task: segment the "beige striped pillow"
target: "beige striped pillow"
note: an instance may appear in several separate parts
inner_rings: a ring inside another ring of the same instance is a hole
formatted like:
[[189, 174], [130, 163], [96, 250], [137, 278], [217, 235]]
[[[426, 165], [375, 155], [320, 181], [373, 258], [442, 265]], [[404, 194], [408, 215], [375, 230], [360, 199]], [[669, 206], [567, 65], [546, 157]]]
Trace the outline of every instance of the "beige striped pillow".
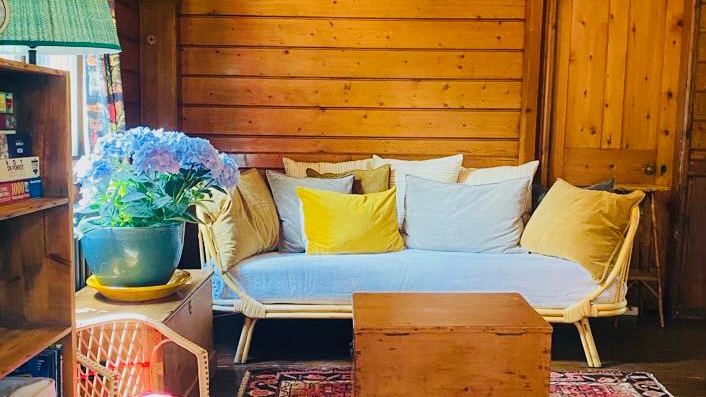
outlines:
[[403, 224], [405, 211], [406, 175], [412, 175], [421, 178], [438, 182], [453, 183], [457, 182], [458, 177], [463, 158], [463, 154], [457, 154], [452, 156], [427, 160], [412, 161], [408, 160], [390, 159], [385, 159], [375, 155], [373, 157], [373, 169], [387, 164], [391, 165], [390, 186], [397, 186], [397, 195], [396, 200], [398, 225], [401, 229]]
[[468, 168], [461, 166], [457, 181], [458, 183], [462, 183], [467, 179], [470, 174], [477, 170], [477, 168]]
[[[473, 186], [498, 183], [510, 180], [527, 178], [531, 181], [535, 174], [539, 165], [539, 161], [533, 161], [517, 166], [503, 166], [486, 168], [470, 169], [464, 169], [463, 175], [459, 175], [458, 182]], [[532, 184], [530, 183], [527, 191], [523, 199], [525, 204], [524, 211], [525, 216], [529, 215], [532, 209]]]
[[308, 169], [312, 169], [321, 174], [332, 173], [339, 174], [357, 170], [371, 170], [373, 161], [372, 158], [366, 159], [334, 163], [322, 162], [311, 163], [309, 162], [298, 162], [284, 156], [283, 161], [286, 176], [301, 178], [307, 177], [306, 170]]

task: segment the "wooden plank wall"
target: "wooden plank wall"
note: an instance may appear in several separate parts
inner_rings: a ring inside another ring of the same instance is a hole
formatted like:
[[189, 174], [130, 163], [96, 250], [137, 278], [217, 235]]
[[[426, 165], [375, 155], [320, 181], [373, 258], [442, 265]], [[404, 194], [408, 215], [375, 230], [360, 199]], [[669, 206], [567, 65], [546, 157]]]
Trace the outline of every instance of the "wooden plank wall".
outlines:
[[343, 0], [183, 0], [180, 18], [180, 128], [189, 133], [209, 139], [222, 150], [240, 154], [240, 163], [248, 167], [281, 168], [281, 157], [335, 161], [377, 155], [416, 158], [465, 153], [467, 167], [513, 164], [534, 158], [542, 14], [542, 0]]
[[141, 116], [139, 103], [140, 93], [140, 52], [139, 7], [138, 0], [116, 0], [115, 6], [118, 36], [122, 50], [120, 55], [121, 65], [121, 71], [123, 82], [123, 90], [125, 105], [126, 126], [129, 128], [140, 125]]
[[686, 168], [686, 182], [687, 192], [685, 214], [683, 247], [683, 256], [681, 273], [684, 281], [681, 291], [681, 310], [684, 315], [691, 316], [706, 316], [706, 259], [706, 208], [704, 204], [706, 200], [706, 1], [701, 0], [699, 5], [700, 9], [696, 47], [694, 53], [695, 61], [693, 82], [691, 133], [688, 151], [688, 162]]
[[558, 3], [555, 86], [551, 132], [552, 146], [552, 177], [561, 177], [579, 185], [587, 185], [615, 174], [619, 183], [672, 187], [674, 164], [675, 143], [683, 129], [679, 119], [679, 100], [684, 97], [685, 90], [682, 61], [685, 0], [566, 0]]

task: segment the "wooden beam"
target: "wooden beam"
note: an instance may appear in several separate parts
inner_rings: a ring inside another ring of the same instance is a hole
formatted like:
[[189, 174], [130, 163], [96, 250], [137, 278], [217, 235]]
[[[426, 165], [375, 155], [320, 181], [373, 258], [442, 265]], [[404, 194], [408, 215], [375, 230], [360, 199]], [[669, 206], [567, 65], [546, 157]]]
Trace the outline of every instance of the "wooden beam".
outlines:
[[525, 26], [525, 50], [523, 74], [522, 116], [520, 126], [520, 149], [518, 163], [524, 163], [535, 159], [536, 152], [538, 111], [539, 103], [539, 88], [542, 52], [541, 52], [543, 33], [544, 1], [540, 0], [531, 0], [526, 3], [526, 10], [527, 20]]
[[140, 96], [140, 104], [141, 124], [158, 128], [162, 127], [172, 129], [178, 128], [178, 56], [177, 52], [178, 32], [177, 27], [178, 5], [176, 0], [141, 0], [140, 5]]

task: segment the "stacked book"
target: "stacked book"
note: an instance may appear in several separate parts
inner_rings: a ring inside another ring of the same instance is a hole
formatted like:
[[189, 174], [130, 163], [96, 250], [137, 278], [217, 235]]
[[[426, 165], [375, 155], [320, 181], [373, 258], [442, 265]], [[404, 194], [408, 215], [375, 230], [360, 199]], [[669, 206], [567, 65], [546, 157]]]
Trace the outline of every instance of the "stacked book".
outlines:
[[16, 120], [14, 106], [14, 97], [13, 93], [3, 92], [0, 91], [0, 134], [6, 135], [15, 133], [16, 125]]
[[30, 134], [16, 131], [16, 123], [14, 97], [13, 93], [0, 92], [0, 204], [31, 198], [42, 197], [42, 186], [40, 175], [39, 158], [32, 155], [32, 145]]
[[[8, 377], [17, 379], [22, 378], [35, 378], [39, 379], [44, 378], [52, 380], [55, 388], [57, 397], [62, 397], [62, 375], [63, 366], [62, 345], [57, 344], [48, 348], [31, 359], [8, 375]], [[11, 397], [14, 394], [10, 393]]]

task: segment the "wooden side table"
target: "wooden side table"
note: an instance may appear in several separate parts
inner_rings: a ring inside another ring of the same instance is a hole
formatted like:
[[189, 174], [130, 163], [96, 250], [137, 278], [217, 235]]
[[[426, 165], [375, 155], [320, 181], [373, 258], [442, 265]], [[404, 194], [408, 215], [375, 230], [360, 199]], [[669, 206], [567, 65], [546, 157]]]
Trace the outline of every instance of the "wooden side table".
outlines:
[[456, 396], [509, 396], [544, 397], [549, 394], [552, 327], [518, 294], [353, 294], [354, 352], [354, 396], [359, 397]]
[[648, 185], [616, 185], [615, 190], [629, 192], [629, 191], [642, 190], [646, 195], [649, 202], [651, 217], [651, 236], [654, 259], [655, 270], [652, 272], [641, 270], [630, 270], [628, 277], [628, 289], [633, 285], [638, 284], [643, 285], [657, 300], [658, 306], [659, 324], [662, 329], [665, 325], [664, 312], [664, 269], [662, 263], [661, 252], [658, 235], [658, 230], [656, 210], [655, 195], [658, 192], [669, 192], [671, 189], [667, 187]]
[[[110, 314], [123, 313], [141, 314], [166, 325], [184, 337], [197, 344], [209, 352], [209, 365], [211, 371], [215, 369], [215, 351], [213, 345], [212, 298], [211, 270], [188, 270], [193, 277], [188, 284], [178, 290], [176, 294], [164, 299], [140, 303], [126, 303], [108, 300], [89, 287], [85, 287], [75, 294], [76, 322]], [[163, 355], [165, 383], [165, 390], [172, 394], [187, 397], [198, 396], [198, 380], [196, 362], [191, 354], [171, 345], [165, 345]]]

